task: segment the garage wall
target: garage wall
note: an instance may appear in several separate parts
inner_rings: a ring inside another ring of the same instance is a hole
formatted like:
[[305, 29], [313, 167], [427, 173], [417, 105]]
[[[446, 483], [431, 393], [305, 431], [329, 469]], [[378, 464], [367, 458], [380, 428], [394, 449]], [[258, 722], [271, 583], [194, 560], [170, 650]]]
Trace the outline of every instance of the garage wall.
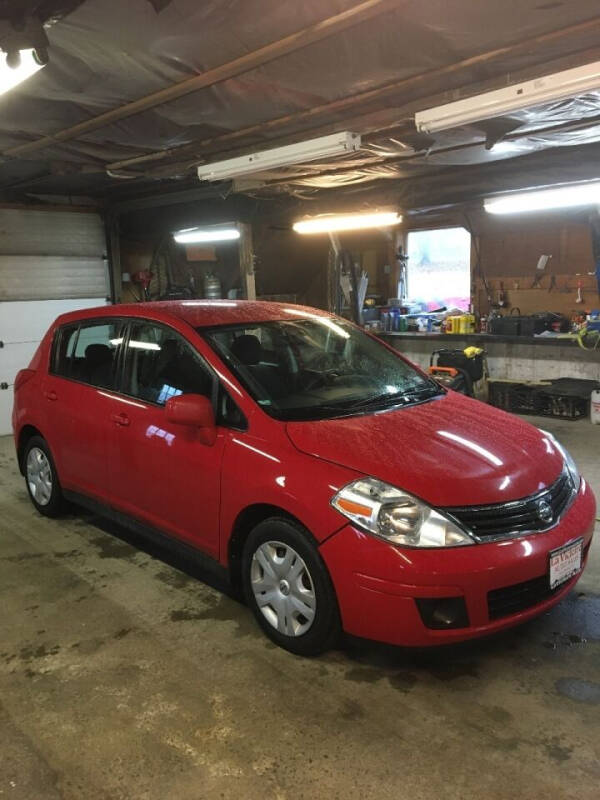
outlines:
[[[478, 273], [478, 254], [482, 269], [492, 290], [492, 301], [497, 302], [501, 282], [504, 289], [506, 304], [500, 313], [507, 313], [513, 307], [519, 307], [524, 315], [544, 311], [557, 311], [570, 317], [584, 308], [597, 308], [600, 304], [594, 274], [595, 266], [593, 257], [588, 212], [579, 210], [546, 212], [542, 214], [498, 215], [487, 214], [479, 207], [467, 209], [467, 216], [460, 210], [422, 216], [419, 220], [406, 219], [405, 230], [448, 227], [454, 225], [469, 227], [474, 235], [471, 257], [475, 306], [477, 313], [488, 314], [490, 309], [485, 287]], [[537, 262], [541, 254], [552, 254], [539, 288], [532, 288]], [[580, 305], [575, 302], [578, 281], [582, 282], [584, 303]], [[555, 276], [555, 287], [549, 292], [551, 275]]]
[[57, 316], [68, 311], [105, 304], [109, 293], [104, 226], [101, 216], [97, 213], [62, 209], [0, 208], [0, 342], [0, 383], [8, 384], [8, 389], [0, 390], [0, 435], [11, 433], [12, 387], [16, 373], [28, 364], [46, 330]]
[[294, 296], [297, 302], [324, 308], [327, 302], [327, 267], [329, 255], [329, 241], [327, 237], [302, 237], [283, 226], [272, 226], [268, 220], [253, 225], [254, 248], [256, 259], [256, 272], [257, 294], [269, 296], [281, 294]]
[[[507, 298], [508, 308], [518, 306], [524, 314], [547, 310], [558, 311], [569, 316], [583, 308], [575, 302], [578, 282], [581, 281], [584, 300], [583, 307], [598, 307], [598, 295], [594, 276], [589, 274], [595, 271], [589, 224], [584, 214], [563, 214], [554, 212], [543, 215], [523, 215], [514, 218], [489, 215], [482, 217], [478, 226], [482, 267], [496, 294], [502, 280]], [[552, 258], [546, 268], [540, 287], [532, 288], [537, 261], [541, 254], [551, 254]], [[480, 308], [484, 314], [488, 309], [486, 293], [479, 280], [476, 285]], [[550, 292], [550, 278], [554, 274], [556, 284]]]

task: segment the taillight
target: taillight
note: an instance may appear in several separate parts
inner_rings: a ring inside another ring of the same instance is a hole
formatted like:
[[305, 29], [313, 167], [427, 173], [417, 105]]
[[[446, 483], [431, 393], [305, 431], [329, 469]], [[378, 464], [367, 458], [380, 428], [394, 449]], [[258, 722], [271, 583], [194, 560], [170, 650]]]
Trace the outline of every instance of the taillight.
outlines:
[[17, 374], [15, 378], [14, 385], [14, 391], [17, 391], [35, 375], [36, 371], [31, 369], [21, 369]]

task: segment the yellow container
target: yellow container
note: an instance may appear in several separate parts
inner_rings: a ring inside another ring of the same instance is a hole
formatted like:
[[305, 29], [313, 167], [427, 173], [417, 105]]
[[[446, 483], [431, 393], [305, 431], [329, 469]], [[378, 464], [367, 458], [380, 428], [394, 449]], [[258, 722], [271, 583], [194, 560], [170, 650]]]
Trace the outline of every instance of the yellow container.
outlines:
[[446, 318], [446, 333], [453, 334], [458, 334], [460, 331], [460, 316], [450, 316]]
[[446, 322], [445, 333], [458, 334], [475, 333], [475, 317], [471, 314], [463, 314], [446, 317]]
[[463, 334], [468, 333], [475, 333], [475, 319], [474, 315], [470, 314], [463, 314], [458, 318], [459, 322], [459, 333]]

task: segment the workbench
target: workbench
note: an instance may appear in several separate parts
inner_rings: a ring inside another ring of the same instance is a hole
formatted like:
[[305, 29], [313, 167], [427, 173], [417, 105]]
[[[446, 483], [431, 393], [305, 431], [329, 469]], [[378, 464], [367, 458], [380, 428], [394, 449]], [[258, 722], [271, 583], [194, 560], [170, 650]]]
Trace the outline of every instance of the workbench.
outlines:
[[518, 381], [541, 381], [554, 378], [567, 377], [600, 380], [600, 350], [583, 350], [573, 339], [553, 337], [521, 337], [486, 334], [456, 334], [397, 332], [377, 332], [378, 336], [422, 368], [429, 366], [432, 351], [440, 349], [464, 349], [469, 346], [482, 347], [486, 352], [491, 378]]

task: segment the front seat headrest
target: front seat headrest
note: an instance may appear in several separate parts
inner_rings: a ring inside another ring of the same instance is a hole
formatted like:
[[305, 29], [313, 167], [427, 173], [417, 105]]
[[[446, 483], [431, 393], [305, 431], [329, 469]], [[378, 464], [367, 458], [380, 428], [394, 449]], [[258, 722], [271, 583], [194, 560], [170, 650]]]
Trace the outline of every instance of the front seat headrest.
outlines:
[[112, 359], [112, 352], [109, 346], [104, 344], [95, 343], [87, 346], [85, 350], [85, 360], [92, 366], [98, 366]]
[[261, 361], [262, 351], [262, 347], [259, 340], [255, 335], [245, 334], [235, 339], [231, 347], [231, 352], [243, 365], [253, 365], [257, 364]]
[[169, 338], [164, 341], [160, 346], [161, 356], [170, 359], [174, 358], [177, 354], [178, 348], [178, 344], [177, 340], [173, 338]]

